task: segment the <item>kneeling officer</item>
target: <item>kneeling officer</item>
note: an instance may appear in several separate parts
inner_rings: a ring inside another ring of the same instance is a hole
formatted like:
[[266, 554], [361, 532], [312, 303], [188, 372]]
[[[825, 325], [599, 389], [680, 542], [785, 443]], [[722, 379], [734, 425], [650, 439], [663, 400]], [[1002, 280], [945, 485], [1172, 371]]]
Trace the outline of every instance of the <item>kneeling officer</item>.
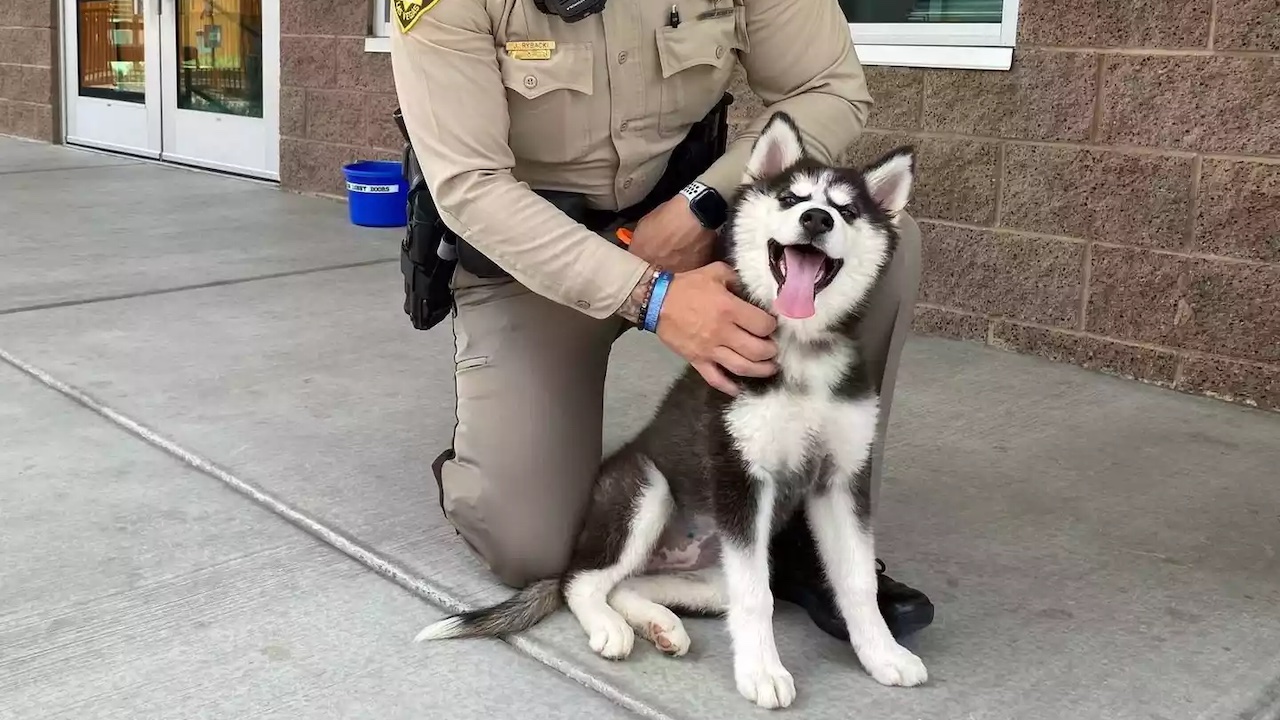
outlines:
[[[838, 0], [393, 0], [392, 62], [403, 125], [428, 193], [420, 196], [450, 237], [438, 255], [460, 260], [447, 278], [436, 277], [436, 305], [423, 299], [406, 263], [407, 309], [422, 329], [451, 314], [456, 342], [456, 427], [452, 445], [433, 463], [444, 512], [465, 541], [503, 582], [516, 588], [563, 571], [602, 453], [603, 394], [611, 343], [631, 324], [655, 333], [662, 343], [695, 366], [708, 383], [730, 394], [737, 391], [720, 368], [755, 378], [775, 373], [772, 316], [732, 295], [733, 272], [721, 263], [709, 264], [712, 242], [759, 130], [773, 111], [788, 111], [805, 133], [810, 152], [830, 161], [858, 138], [872, 103]], [[906, 218], [902, 244], [872, 301], [864, 339], [883, 394], [882, 441], [902, 339], [909, 327], [918, 276], [919, 235]], [[802, 516], [773, 543], [774, 594], [802, 604], [822, 629], [847, 639]], [[930, 623], [933, 608], [924, 595], [880, 573], [880, 606], [896, 635]], [[727, 145], [726, 93], [738, 64], [765, 108]], [[639, 314], [650, 298], [664, 292], [656, 325]], [[629, 247], [614, 241], [619, 227], [634, 229]], [[675, 273], [669, 284], [654, 282], [659, 268]], [[452, 299], [438, 302], [441, 281]], [[880, 476], [879, 443], [872, 474]]]

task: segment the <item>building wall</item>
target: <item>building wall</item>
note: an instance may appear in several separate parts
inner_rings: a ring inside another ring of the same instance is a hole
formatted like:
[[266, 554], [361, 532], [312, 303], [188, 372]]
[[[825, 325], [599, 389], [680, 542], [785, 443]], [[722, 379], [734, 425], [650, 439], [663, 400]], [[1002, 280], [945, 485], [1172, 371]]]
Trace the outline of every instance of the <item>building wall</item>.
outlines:
[[920, 333], [975, 341], [1195, 393], [1280, 410], [1280, 79], [1280, 0], [1177, 0], [1115, 3], [1104, 0], [1022, 0], [1018, 47], [1010, 72], [868, 68], [870, 90], [877, 101], [867, 133], [848, 155], [862, 162], [901, 143], [916, 144], [921, 175], [911, 210], [923, 221], [924, 272], [915, 328]]
[[[920, 333], [979, 342], [1194, 393], [1280, 410], [1280, 92], [1280, 0], [1176, 0], [1118, 3], [1101, 0], [1022, 0], [1018, 47], [1011, 72], [866, 68], [876, 105], [867, 132], [846, 158], [861, 162], [903, 142], [919, 148], [920, 179], [912, 210], [925, 232], [924, 272], [915, 328]], [[285, 186], [307, 192], [341, 195], [340, 164], [360, 157], [397, 158], [401, 140], [389, 116], [396, 104], [388, 55], [364, 52], [367, 4], [345, 0], [283, 0], [282, 178]], [[741, 123], [761, 107], [740, 79], [735, 85], [734, 122]]]
[[54, 6], [52, 0], [0, 0], [0, 133], [50, 142], [57, 136], [55, 102], [55, 57], [57, 46], [54, 35]]
[[369, 2], [354, 0], [281, 0], [281, 177], [284, 187], [302, 192], [338, 196], [345, 193], [341, 165], [360, 159], [398, 159], [403, 142], [391, 115], [397, 105], [389, 54], [367, 52], [363, 49], [368, 29]]

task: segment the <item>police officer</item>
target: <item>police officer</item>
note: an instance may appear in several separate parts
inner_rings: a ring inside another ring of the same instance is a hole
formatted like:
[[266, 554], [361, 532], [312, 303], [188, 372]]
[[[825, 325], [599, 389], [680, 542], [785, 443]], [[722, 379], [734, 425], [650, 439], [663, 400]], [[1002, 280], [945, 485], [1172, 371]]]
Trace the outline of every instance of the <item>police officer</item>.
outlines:
[[[392, 63], [405, 128], [442, 222], [498, 271], [474, 272], [464, 262], [452, 275], [457, 421], [452, 446], [433, 463], [445, 513], [463, 539], [504, 583], [516, 588], [563, 571], [602, 453], [603, 392], [611, 344], [625, 327], [640, 324], [638, 313], [657, 267], [674, 271], [655, 333], [667, 347], [694, 365], [709, 384], [729, 394], [737, 391], [720, 368], [757, 378], [774, 373], [773, 317], [731, 294], [732, 271], [721, 263], [709, 264], [712, 240], [759, 131], [772, 111], [785, 110], [798, 122], [811, 153], [832, 161], [858, 138], [872, 103], [838, 0], [393, 0]], [[904, 218], [902, 243], [872, 301], [862, 337], [881, 388], [884, 435], [903, 335], [908, 331], [918, 281], [919, 233], [912, 220]], [[653, 199], [653, 192], [683, 168], [667, 165], [684, 138], [721, 100], [738, 64], [765, 106], [718, 158], [675, 192]], [[784, 530], [773, 545], [774, 594], [803, 605], [818, 625], [837, 637], [848, 638], [802, 520]], [[891, 630], [900, 635], [930, 624], [934, 610], [925, 595], [886, 576], [880, 566], [879, 604]], [[548, 191], [580, 196], [593, 212], [638, 217], [629, 248], [610, 241], [614, 225], [589, 226], [547, 198]], [[877, 442], [873, 471], [878, 483], [882, 450]]]

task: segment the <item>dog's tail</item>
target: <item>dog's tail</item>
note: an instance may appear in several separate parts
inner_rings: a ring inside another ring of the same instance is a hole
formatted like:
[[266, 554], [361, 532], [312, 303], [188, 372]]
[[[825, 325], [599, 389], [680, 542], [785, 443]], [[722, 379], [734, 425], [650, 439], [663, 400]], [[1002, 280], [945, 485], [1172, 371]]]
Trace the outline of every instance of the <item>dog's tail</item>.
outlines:
[[447, 617], [426, 627], [415, 637], [415, 641], [493, 636], [520, 632], [530, 628], [563, 606], [562, 584], [560, 579], [548, 579], [533, 583], [515, 595], [496, 605]]

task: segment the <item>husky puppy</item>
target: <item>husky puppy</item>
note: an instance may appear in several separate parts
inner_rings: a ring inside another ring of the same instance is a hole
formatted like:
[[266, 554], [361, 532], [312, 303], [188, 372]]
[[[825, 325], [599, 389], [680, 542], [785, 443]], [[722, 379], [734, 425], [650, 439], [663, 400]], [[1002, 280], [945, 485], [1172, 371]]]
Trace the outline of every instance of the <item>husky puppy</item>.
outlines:
[[803, 506], [857, 658], [872, 678], [886, 685], [915, 686], [928, 679], [922, 661], [895, 641], [878, 609], [874, 546], [868, 506], [870, 454], [877, 427], [878, 399], [856, 341], [861, 307], [897, 247], [897, 217], [908, 201], [914, 178], [914, 153], [908, 146], [891, 152], [861, 172], [819, 163], [805, 151], [799, 130], [787, 114], [776, 113], [757, 139], [722, 233], [719, 255], [738, 272], [740, 296], [777, 316], [778, 373], [767, 379], [736, 378], [743, 392], [730, 398], [711, 387], [690, 367], [674, 383], [651, 421], [635, 438], [604, 460], [568, 570], [561, 578], [539, 581], [496, 606], [448, 617], [423, 629], [415, 640], [501, 635], [526, 630], [565, 604], [577, 618], [595, 652], [610, 660], [628, 657], [637, 632], [667, 655], [684, 656], [691, 642], [675, 611], [727, 615], [737, 690], [749, 700], [765, 708], [787, 707], [795, 698], [794, 680], [781, 661], [774, 639], [768, 550], [771, 537]]

